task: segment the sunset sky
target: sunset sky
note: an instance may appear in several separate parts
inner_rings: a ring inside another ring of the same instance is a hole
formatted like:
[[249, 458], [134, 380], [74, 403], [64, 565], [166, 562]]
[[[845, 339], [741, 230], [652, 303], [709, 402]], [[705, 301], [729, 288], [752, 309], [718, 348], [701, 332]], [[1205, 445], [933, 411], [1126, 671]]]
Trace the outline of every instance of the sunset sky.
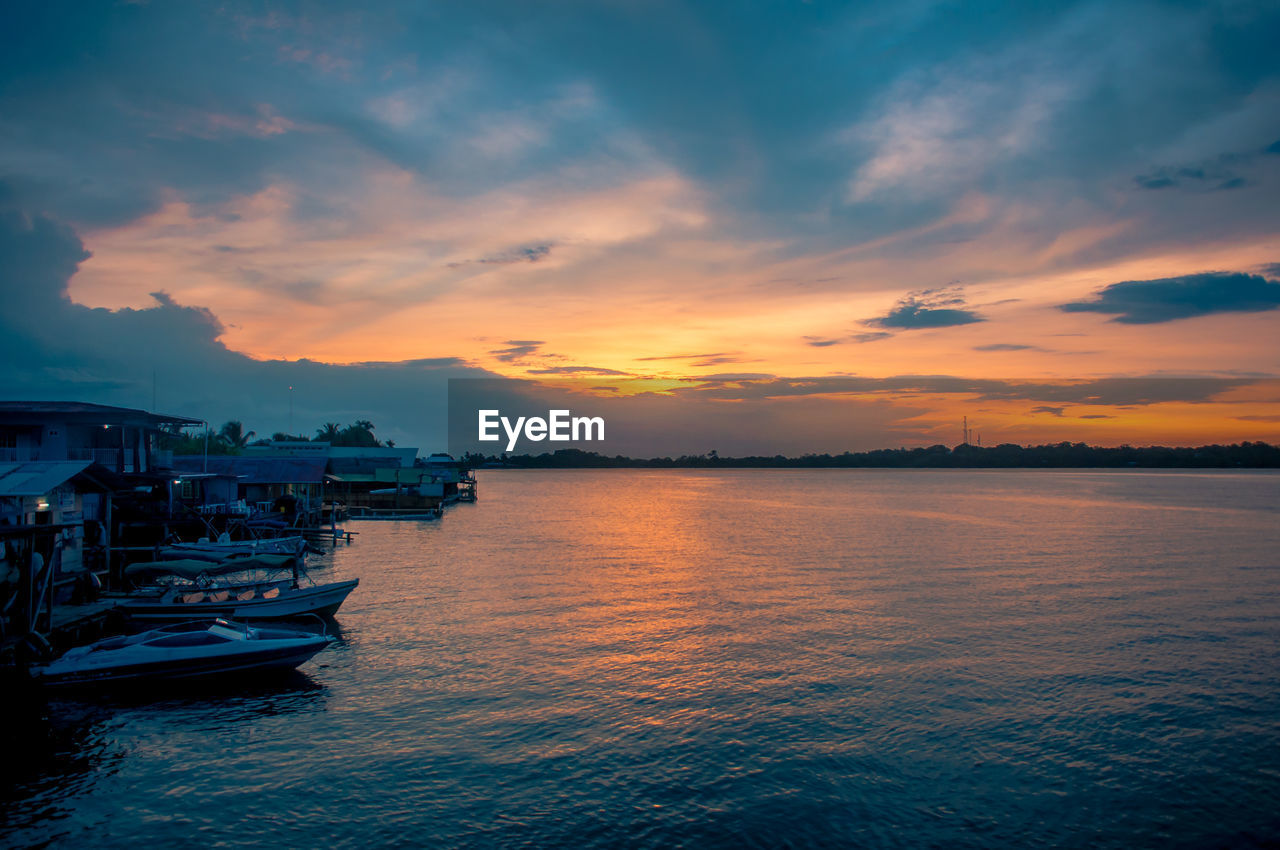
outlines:
[[221, 421], [236, 417], [261, 434], [370, 417], [382, 436], [429, 450], [443, 446], [444, 381], [451, 377], [670, 379], [705, 430], [661, 447], [670, 451], [823, 451], [958, 442], [965, 414], [986, 442], [1196, 443], [1280, 439], [1280, 5], [1273, 3], [920, 3], [416, 3], [24, 4], [6, 6], [0, 34], [0, 284], [4, 290], [0, 396], [108, 402]]

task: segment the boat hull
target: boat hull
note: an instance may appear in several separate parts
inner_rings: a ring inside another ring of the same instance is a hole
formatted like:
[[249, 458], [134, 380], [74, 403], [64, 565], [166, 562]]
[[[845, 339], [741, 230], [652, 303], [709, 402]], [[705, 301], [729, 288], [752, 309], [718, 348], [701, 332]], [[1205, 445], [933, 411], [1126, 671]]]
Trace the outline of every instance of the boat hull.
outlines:
[[255, 672], [295, 668], [308, 660], [327, 646], [329, 639], [318, 636], [305, 642], [291, 641], [295, 645], [265, 648], [257, 647], [233, 653], [226, 653], [199, 658], [166, 659], [148, 662], [121, 665], [100, 669], [82, 669], [65, 672], [46, 672], [38, 678], [46, 686], [63, 687], [153, 681], [183, 680], [235, 673]]
[[426, 513], [382, 514], [373, 514], [353, 515], [348, 517], [349, 521], [427, 521], [439, 519], [440, 515], [434, 512]]
[[119, 606], [120, 610], [134, 620], [146, 622], [168, 622], [213, 617], [223, 617], [236, 620], [280, 619], [315, 614], [328, 617], [334, 615], [350, 593], [360, 583], [357, 579], [289, 590], [273, 598], [256, 598], [242, 601], [231, 598], [217, 602], [171, 602], [135, 598], [127, 600]]

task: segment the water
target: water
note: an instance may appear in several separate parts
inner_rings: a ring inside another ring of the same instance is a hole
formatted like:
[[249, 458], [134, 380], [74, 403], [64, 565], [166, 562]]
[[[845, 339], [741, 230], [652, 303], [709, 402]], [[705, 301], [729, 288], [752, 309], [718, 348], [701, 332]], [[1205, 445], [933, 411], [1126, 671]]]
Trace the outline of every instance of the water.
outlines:
[[51, 700], [21, 734], [27, 752], [6, 797], [0, 844], [111, 848], [144, 846], [749, 847], [1276, 846], [1280, 831], [1280, 474], [1247, 472], [835, 471], [500, 471], [481, 474], [479, 504], [454, 507], [440, 523], [353, 523], [359, 541], [315, 561], [317, 579], [361, 578], [338, 618], [343, 640], [295, 673], [246, 689], [226, 685], [185, 690], [161, 701], [124, 697]]

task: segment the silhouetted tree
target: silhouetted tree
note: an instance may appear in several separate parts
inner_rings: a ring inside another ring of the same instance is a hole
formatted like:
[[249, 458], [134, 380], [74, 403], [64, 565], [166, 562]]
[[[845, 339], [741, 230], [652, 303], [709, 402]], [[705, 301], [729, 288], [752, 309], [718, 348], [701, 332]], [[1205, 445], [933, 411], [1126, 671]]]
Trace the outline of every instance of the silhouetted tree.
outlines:
[[359, 420], [341, 431], [338, 437], [334, 442], [335, 445], [346, 447], [376, 447], [382, 445], [375, 436], [373, 423], [367, 420]]
[[218, 434], [218, 438], [231, 448], [242, 449], [255, 435], [254, 431], [245, 432], [242, 422], [237, 420], [225, 422]]

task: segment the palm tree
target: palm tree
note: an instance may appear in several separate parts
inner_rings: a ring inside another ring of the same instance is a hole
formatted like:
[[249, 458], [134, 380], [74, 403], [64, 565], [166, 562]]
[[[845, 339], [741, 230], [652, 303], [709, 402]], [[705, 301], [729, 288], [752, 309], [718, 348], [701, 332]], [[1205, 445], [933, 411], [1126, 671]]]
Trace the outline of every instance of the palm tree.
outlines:
[[330, 422], [324, 424], [322, 428], [318, 429], [316, 434], [315, 441], [336, 443], [342, 430], [342, 426], [337, 423]]
[[374, 447], [380, 445], [371, 431], [372, 424], [365, 419], [343, 428], [335, 445], [351, 447]]
[[345, 445], [361, 447], [376, 447], [382, 445], [374, 434], [374, 424], [366, 419], [356, 421], [343, 431], [343, 440]]
[[237, 420], [225, 422], [218, 434], [218, 438], [232, 448], [243, 449], [257, 433], [253, 431], [245, 432], [242, 422]]

